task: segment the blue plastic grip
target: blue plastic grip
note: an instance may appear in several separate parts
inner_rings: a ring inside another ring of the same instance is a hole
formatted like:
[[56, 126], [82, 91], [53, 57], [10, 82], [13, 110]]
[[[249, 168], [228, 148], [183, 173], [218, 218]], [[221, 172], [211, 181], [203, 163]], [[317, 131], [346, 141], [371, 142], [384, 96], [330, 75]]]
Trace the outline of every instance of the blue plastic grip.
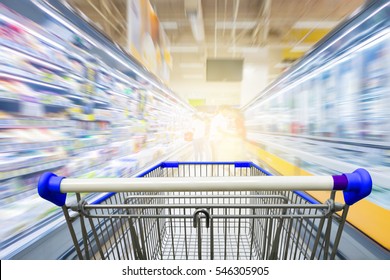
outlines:
[[251, 166], [251, 162], [241, 161], [236, 161], [235, 163], [234, 161], [235, 168], [250, 168]]
[[46, 173], [42, 174], [38, 182], [38, 192], [41, 197], [57, 205], [58, 206], [62, 206], [65, 204], [66, 198], [66, 193], [61, 193], [60, 190], [60, 186], [61, 182], [65, 177], [58, 176], [50, 172], [44, 172]]
[[179, 162], [177, 161], [165, 161], [167, 162], [162, 162], [161, 165], [161, 167], [166, 168], [178, 168], [179, 166]]
[[346, 204], [351, 205], [357, 202], [366, 197], [371, 193], [372, 189], [372, 180], [370, 175], [368, 171], [364, 169], [360, 168], [351, 173], [342, 174], [347, 177], [348, 183], [347, 188], [343, 190], [344, 200]]

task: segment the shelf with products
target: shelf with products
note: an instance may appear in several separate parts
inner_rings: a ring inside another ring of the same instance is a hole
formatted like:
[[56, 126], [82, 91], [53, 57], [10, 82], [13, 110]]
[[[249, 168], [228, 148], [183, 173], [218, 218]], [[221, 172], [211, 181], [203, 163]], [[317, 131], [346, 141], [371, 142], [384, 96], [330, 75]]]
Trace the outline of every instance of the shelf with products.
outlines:
[[111, 101], [108, 94], [103, 90], [99, 89], [97, 89], [93, 95], [92, 93], [89, 97], [94, 101], [100, 106], [106, 108], [110, 105], [110, 101]]
[[88, 62], [91, 59], [95, 59], [95, 57], [89, 52], [88, 47], [89, 46], [84, 45], [85, 41], [81, 42], [80, 40], [81, 40], [77, 35], [73, 35], [75, 36], [70, 40], [68, 38], [69, 44], [66, 45], [67, 50], [66, 54], [69, 59], [78, 61], [81, 64], [85, 66]]
[[16, 143], [9, 141], [9, 143], [2, 143], [2, 141], [0, 141], [0, 150], [4, 153], [15, 152], [29, 150], [42, 150], [55, 147], [57, 146], [68, 147], [72, 146], [74, 141], [69, 139], [63, 139], [65, 140], [60, 140], [56, 141], [41, 143], [43, 142], [23, 143]]
[[130, 85], [127, 85], [123, 83], [117, 82], [113, 87], [108, 89], [107, 91], [110, 95], [111, 100], [115, 103], [113, 104], [117, 104], [120, 106], [119, 100], [125, 101], [127, 103], [131, 101], [137, 101], [137, 94], [134, 94], [134, 91]]
[[0, 154], [0, 171], [3, 175], [7, 176], [6, 172], [12, 172], [19, 169], [25, 169], [36, 165], [40, 165], [57, 160], [64, 158], [64, 151], [60, 148], [53, 148], [50, 152], [42, 151], [26, 151], [19, 153], [11, 153], [13, 152], [5, 153]]
[[[37, 194], [36, 185], [38, 181], [41, 174], [41, 169], [36, 172], [23, 174], [24, 175], [17, 176], [3, 180], [0, 185], [0, 207], [5, 207], [9, 204], [22, 199], [30, 197]], [[53, 162], [45, 171], [55, 172], [59, 172], [63, 173], [66, 162], [61, 162], [55, 163]]]
[[111, 135], [110, 131], [103, 131], [95, 130], [97, 131], [91, 130], [92, 131], [87, 131], [80, 129], [76, 130], [72, 130], [71, 133], [73, 136], [74, 137], [81, 137], [97, 135]]
[[[32, 60], [39, 64], [48, 65], [53, 68], [57, 68], [65, 70], [70, 70], [70, 66], [66, 63], [64, 65], [65, 60], [61, 57], [62, 53], [50, 47], [44, 47], [45, 45], [35, 39], [31, 36], [27, 37], [30, 39], [26, 39], [26, 35], [18, 34], [18, 42], [15, 42], [15, 36], [12, 36], [12, 38], [8, 38], [4, 37], [0, 38], [0, 46], [7, 49], [10, 51], [18, 52], [19, 54]], [[4, 30], [4, 22], [0, 20], [0, 28]], [[40, 46], [38, 51], [33, 49], [37, 46]], [[5, 28], [9, 30], [9, 26]], [[2, 34], [8, 34], [3, 32]]]
[[104, 174], [107, 167], [111, 166], [110, 168], [113, 172], [114, 166], [119, 169], [124, 168], [129, 168], [125, 165], [121, 167], [117, 165], [118, 160], [128, 157], [134, 156], [133, 140], [129, 140], [129, 141], [111, 145], [109, 147], [105, 146], [103, 149], [94, 151], [88, 152], [83, 155], [73, 159], [67, 166], [67, 172], [73, 177], [96, 177], [99, 173], [100, 175]]
[[67, 52], [67, 57], [69, 61], [70, 66], [71, 70], [66, 73], [69, 77], [74, 79], [78, 82], [84, 84], [86, 80], [85, 76], [86, 66], [86, 62], [83, 58], [79, 56], [75, 56], [72, 52]]
[[10, 118], [14, 116], [0, 112], [1, 113], [0, 120], [0, 129], [9, 128], [33, 128], [31, 127], [40, 128], [48, 128], [69, 127], [73, 127], [74, 125], [74, 121], [66, 119], [40, 119], [22, 118], [18, 117], [12, 118]]
[[[15, 114], [22, 116], [31, 117], [49, 117], [47, 116], [54, 112], [64, 111], [68, 108], [72, 106], [68, 99], [58, 96], [54, 95], [49, 92], [37, 92], [35, 97], [23, 94], [0, 91], [0, 92], [6, 96], [0, 97], [0, 100], [4, 103], [0, 107], [1, 112], [8, 111]], [[13, 105], [7, 104], [5, 103], [13, 103]]]
[[70, 174], [72, 174], [72, 177], [77, 177], [75, 178], [82, 177], [91, 177], [88, 174], [97, 172], [102, 169], [106, 167], [109, 163], [107, 162], [100, 162], [100, 163], [92, 165], [88, 167], [86, 167], [80, 170], [76, 170]]
[[[58, 73], [65, 73], [71, 71], [68, 61], [65, 61], [66, 58], [64, 53], [58, 53], [43, 59], [36, 56], [37, 55], [32, 55], [25, 51], [21, 51], [15, 48], [10, 47], [5, 44], [1, 44], [0, 40], [0, 47], [2, 51], [1, 58], [2, 56], [2, 64], [13, 66], [26, 70], [31, 70], [31, 72], [36, 73], [42, 71], [39, 69], [43, 68], [47, 70], [54, 71]], [[58, 56], [61, 55], [61, 63], [55, 63], [57, 55]], [[48, 47], [43, 52], [51, 54], [49, 53], [53, 51], [48, 51]], [[25, 47], [28, 48], [28, 46]]]
[[[27, 78], [4, 72], [0, 68], [0, 90], [6, 92], [15, 93], [21, 95], [31, 96], [35, 93], [43, 94], [48, 93], [57, 95], [58, 97], [62, 96], [68, 92], [69, 88], [64, 87], [60, 85], [52, 84], [49, 82], [42, 82], [38, 79], [36, 80], [29, 78]], [[64, 102], [69, 102], [69, 100], [63, 98]]]
[[[144, 72], [140, 83], [134, 74], [126, 68], [126, 60], [118, 61], [113, 53], [104, 45], [96, 52], [97, 44], [88, 49], [67, 38], [58, 38], [38, 26], [33, 27], [33, 32], [27, 31], [30, 24], [29, 20], [23, 19], [16, 27], [13, 21], [18, 22], [17, 17], [11, 19], [11, 23], [6, 22], [0, 11], [0, 32], [8, 34], [0, 38], [0, 101], [5, 106], [0, 108], [0, 189], [5, 191], [0, 195], [0, 206], [8, 213], [6, 234], [1, 230], [0, 237], [9, 237], [32, 225], [36, 221], [48, 217], [54, 207], [46, 205], [32, 190], [36, 186], [37, 174], [55, 170], [63, 176], [81, 177], [112, 176], [118, 177], [129, 176], [142, 167], [156, 159], [168, 150], [174, 151], [175, 142], [168, 143], [170, 148], [162, 147], [163, 139], [167, 132], [161, 132], [159, 114], [165, 114], [168, 118], [177, 108], [178, 103], [168, 94], [163, 93], [144, 78], [149, 76]], [[31, 128], [46, 129], [40, 134], [43, 138], [53, 133], [62, 133], [63, 138], [40, 141], [38, 136], [25, 143], [16, 137], [5, 135], [5, 131], [18, 129], [32, 135]], [[11, 158], [13, 168], [8, 168], [5, 163]], [[105, 54], [109, 59], [101, 59]], [[67, 30], [62, 34], [67, 34], [71, 31]]]
[[72, 130], [72, 132], [79, 132], [84, 131], [87, 133], [91, 133], [91, 135], [106, 134], [110, 134], [111, 132], [111, 127], [109, 123], [108, 122], [100, 121], [87, 121], [75, 120], [74, 122], [74, 126]]
[[9, 84], [22, 84], [28, 87], [33, 89], [38, 92], [47, 93], [62, 98], [64, 102], [71, 104], [71, 99], [68, 95], [73, 95], [79, 91], [79, 85], [76, 85], [74, 81], [70, 79], [64, 80], [68, 78], [66, 77], [62, 78], [62, 80], [58, 80], [52, 77], [40, 76], [34, 74], [28, 73], [24, 70], [17, 69], [13, 67], [7, 67], [0, 66], [0, 78], [3, 84], [3, 87], [8, 88], [12, 86]]
[[[0, 207], [3, 215], [2, 218], [2, 226], [0, 230], [0, 235], [4, 241], [13, 236], [16, 232], [20, 232], [31, 227], [31, 224], [35, 224], [40, 221], [42, 217], [46, 217], [51, 214], [59, 211], [54, 206], [48, 203], [43, 203], [37, 193], [36, 186], [40, 176], [44, 172], [40, 170], [36, 170], [35, 172], [26, 174], [1, 181], [0, 188]], [[65, 164], [53, 164], [43, 171], [47, 172], [52, 172], [56, 174], [66, 174]]]
[[9, 79], [21, 81], [28, 83], [33, 84], [39, 85], [43, 87], [47, 87], [59, 90], [65, 91], [69, 90], [69, 88], [64, 86], [64, 82], [49, 81], [41, 82], [46, 78], [42, 75], [38, 75], [26, 69], [18, 68], [14, 67], [16, 66], [11, 66], [2, 64], [1, 66], [0, 64], [0, 77], [4, 79]]
[[[1, 44], [6, 53], [2, 52], [3, 55], [0, 76], [7, 101], [21, 102], [18, 110], [21, 115], [37, 117], [45, 117], [45, 114], [61, 110], [73, 106], [72, 98], [78, 89], [78, 84], [82, 83], [82, 78], [73, 72], [70, 76], [65, 73], [73, 68], [67, 67], [72, 64], [66, 59], [65, 54], [54, 48], [45, 44], [41, 41], [27, 33], [22, 26], [15, 27], [8, 22], [1, 21], [1, 28], [2, 34], [6, 34], [6, 39]], [[38, 51], [29, 50], [34, 47], [37, 47]], [[67, 96], [68, 92], [70, 95], [68, 100]], [[23, 47], [19, 44], [23, 42]]]
[[13, 171], [17, 169], [25, 169], [34, 165], [40, 165], [48, 162], [55, 161], [66, 158], [66, 148], [72, 145], [72, 141], [67, 138], [67, 134], [63, 132], [60, 128], [53, 130], [46, 128], [5, 128], [0, 130], [0, 146], [3, 147], [0, 154], [0, 171], [4, 172]]
[[126, 140], [130, 139], [135, 136], [136, 136], [137, 133], [134, 132], [129, 128], [124, 127], [123, 130], [117, 130], [111, 134], [111, 141], [116, 142], [126, 141]]
[[[38, 42], [32, 42], [28, 40], [24, 41], [24, 45], [19, 42], [12, 41], [14, 38], [10, 39], [2, 37], [4, 38], [0, 38], [0, 46], [10, 49], [11, 51], [15, 51], [21, 54], [30, 58], [38, 63], [43, 63], [46, 65], [50, 65], [54, 67], [66, 70], [70, 70], [70, 67], [68, 65], [64, 64], [64, 60], [58, 58], [60, 52], [56, 51], [51, 51], [47, 52], [48, 48], [38, 51], [34, 50], [32, 47], [40, 44], [40, 46], [45, 45]], [[0, 26], [4, 23], [0, 21]], [[25, 39], [20, 39], [23, 40]]]
[[6, 75], [4, 73], [0, 73], [0, 91], [1, 95], [0, 100], [2, 100], [0, 107], [0, 128], [2, 127], [2, 121], [1, 119], [27, 117], [33, 117], [40, 122], [44, 118], [66, 118], [65, 113], [66, 108], [72, 107], [72, 102], [61, 94], [57, 92], [58, 89], [63, 90], [63, 88], [58, 88], [55, 86], [47, 84], [34, 84], [34, 81], [16, 76]]
[[81, 177], [90, 176], [90, 173], [98, 173], [105, 168], [115, 161], [119, 159], [134, 155], [134, 151], [130, 140], [127, 145], [119, 146], [106, 146], [102, 149], [89, 152], [85, 153], [83, 157], [78, 157], [72, 158], [72, 161], [67, 165], [67, 169], [70, 174], [72, 174], [72, 177]]
[[[21, 195], [19, 194], [23, 193], [26, 194], [26, 193], [34, 188], [32, 185], [27, 185], [29, 186], [24, 185], [21, 179], [21, 177], [13, 177], [15, 178], [8, 179], [3, 181], [0, 186], [0, 207], [5, 206], [11, 203], [20, 199], [21, 199]], [[28, 192], [27, 195], [25, 196], [29, 196]]]
[[95, 169], [98, 170], [102, 168], [108, 164], [111, 160], [111, 151], [108, 146], [101, 146], [94, 149], [90, 149], [84, 150], [80, 153], [78, 153], [72, 156], [70, 161], [66, 166], [69, 176], [76, 177], [80, 177], [87, 173], [88, 173]]
[[80, 177], [87, 178], [97, 178], [95, 177], [112, 178], [131, 177], [135, 172], [146, 165], [151, 163], [156, 156], [150, 156], [151, 152], [148, 150], [144, 150], [136, 153], [133, 152], [126, 155], [126, 154], [114, 158], [110, 161], [103, 165], [97, 166], [100, 168], [95, 168], [87, 169], [85, 173], [79, 174]]
[[75, 138], [75, 140], [73, 140], [73, 149], [81, 149], [83, 148], [96, 146], [107, 145], [109, 144], [111, 139], [110, 138], [109, 134], [101, 134], [99, 135], [90, 135], [82, 137]]
[[79, 156], [81, 154], [87, 153], [93, 151], [101, 150], [105, 148], [107, 148], [107, 144], [99, 144], [101, 145], [96, 145], [86, 146], [81, 148], [73, 149], [71, 152], [71, 156]]
[[75, 65], [69, 60], [73, 69], [63, 68], [45, 61], [37, 59], [34, 57], [16, 51], [1, 47], [0, 59], [1, 61], [0, 70], [3, 74], [8, 74], [8, 77], [16, 76], [12, 78], [44, 87], [49, 87], [63, 93], [72, 90], [76, 91], [80, 89], [80, 86], [84, 81], [82, 74], [77, 72]]
[[0, 45], [13, 49], [19, 52], [36, 58], [41, 61], [45, 61], [58, 67], [70, 69], [68, 65], [64, 55], [67, 49], [58, 43], [58, 37], [52, 35], [44, 30], [44, 29], [28, 19], [20, 16], [1, 4], [0, 9], [0, 29], [1, 35]]
[[134, 101], [129, 100], [129, 97], [123, 94], [118, 93], [111, 90], [109, 92], [108, 90], [109, 96], [109, 98], [111, 106], [114, 109], [118, 109], [126, 111], [129, 110], [129, 105]]
[[38, 172], [42, 172], [46, 170], [55, 168], [63, 166], [67, 164], [68, 160], [66, 159], [61, 159], [61, 160], [42, 162], [38, 164], [36, 163], [27, 167], [23, 167], [19, 169], [10, 170], [4, 171], [0, 171], [0, 181], [5, 180], [12, 178], [21, 176]]

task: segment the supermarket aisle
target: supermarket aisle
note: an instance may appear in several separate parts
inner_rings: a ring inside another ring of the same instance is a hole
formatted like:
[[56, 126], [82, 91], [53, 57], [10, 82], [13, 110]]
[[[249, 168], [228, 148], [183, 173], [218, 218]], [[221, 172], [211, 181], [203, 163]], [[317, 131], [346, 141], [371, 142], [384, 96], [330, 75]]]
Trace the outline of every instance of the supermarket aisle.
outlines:
[[[367, 235], [362, 237], [351, 237], [347, 244], [355, 243], [368, 236], [389, 249], [390, 192], [389, 187], [390, 146], [389, 109], [389, 88], [390, 74], [388, 67], [390, 45], [388, 7], [380, 1], [353, 20], [353, 32], [345, 28], [334, 35], [341, 44], [327, 43], [319, 47], [320, 53], [313, 51], [310, 58], [301, 62], [307, 65], [296, 70], [292, 67], [279, 81], [241, 110], [223, 105], [212, 113], [194, 114], [194, 109], [168, 89], [112, 43], [90, 26], [81, 22], [80, 34], [68, 26], [73, 20], [78, 24], [74, 14], [68, 13], [60, 22], [56, 19], [32, 2], [24, 0], [25, 6], [18, 12], [0, 3], [0, 25], [3, 32], [0, 42], [0, 169], [1, 251], [20, 237], [36, 238], [34, 230], [49, 230], [50, 236], [30, 246], [38, 246], [39, 250], [16, 256], [22, 258], [60, 258], [53, 246], [67, 230], [51, 223], [60, 210], [37, 196], [36, 187], [39, 176], [46, 171], [77, 178], [111, 177], [127, 177], [162, 160], [185, 161], [257, 161], [274, 175], [318, 175], [350, 171], [358, 167], [368, 168], [376, 181], [371, 196], [352, 209], [350, 222]], [[38, 24], [29, 19], [27, 10], [43, 21]], [[192, 139], [186, 142], [182, 135], [191, 129]], [[181, 155], [168, 156], [184, 147], [186, 151]], [[21, 1], [10, 1], [9, 5], [16, 9]], [[159, 70], [166, 69], [169, 63], [165, 61]], [[358, 255], [348, 248], [350, 258]], [[362, 27], [370, 33], [361, 32]], [[375, 258], [373, 253], [366, 258]]]
[[202, 157], [196, 156], [195, 148], [193, 142], [191, 149], [192, 151], [190, 157], [187, 159], [190, 161], [204, 162], [215, 161], [249, 161], [251, 157], [250, 152], [246, 148], [246, 141], [238, 137], [228, 137], [223, 140], [217, 143], [213, 143], [213, 148], [209, 141], [202, 150]]
[[246, 129], [244, 123], [244, 119], [242, 114], [238, 109], [227, 106], [222, 106], [212, 114], [200, 113], [193, 115], [190, 133], [191, 133], [191, 141], [194, 154], [192, 158], [195, 161], [242, 161], [249, 160], [249, 155], [245, 147], [247, 139], [246, 138]]
[[[375, 240], [388, 255], [390, 251], [390, 204], [389, 147], [390, 132], [389, 121], [390, 113], [388, 109], [389, 99], [390, 74], [388, 65], [390, 60], [390, 34], [389, 1], [370, 1], [370, 5], [353, 15], [344, 25], [340, 26], [316, 48], [282, 75], [261, 94], [264, 98], [259, 97], [244, 107], [248, 137], [254, 145], [252, 151], [260, 159], [264, 161], [270, 169], [281, 175], [303, 175], [307, 176], [351, 171], [361, 168], [367, 169], [372, 176], [373, 188], [369, 196], [362, 201], [352, 206], [347, 221], [365, 235], [367, 240]], [[325, 197], [319, 193], [308, 192], [319, 201], [325, 201]]]

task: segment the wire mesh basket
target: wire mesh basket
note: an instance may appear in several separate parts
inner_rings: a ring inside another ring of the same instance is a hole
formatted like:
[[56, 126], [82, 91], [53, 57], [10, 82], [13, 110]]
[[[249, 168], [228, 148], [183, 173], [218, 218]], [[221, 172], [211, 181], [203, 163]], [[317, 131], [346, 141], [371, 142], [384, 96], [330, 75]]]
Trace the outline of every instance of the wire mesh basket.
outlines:
[[[367, 171], [358, 168], [354, 173], [331, 176], [297, 176], [291, 177], [273, 176], [251, 162], [164, 162], [141, 174], [139, 178], [117, 179], [64, 179], [53, 174], [44, 174], [40, 181], [41, 194], [47, 185], [56, 186], [60, 191], [54, 195], [40, 195], [62, 207], [75, 247], [79, 259], [218, 259], [222, 260], [241, 259], [334, 259], [336, 254], [349, 206], [369, 194], [371, 190], [371, 179]], [[298, 187], [304, 190], [331, 189], [329, 199], [324, 203], [320, 203], [301, 191], [296, 191]], [[98, 199], [89, 203], [80, 196], [85, 191], [102, 192], [109, 190], [116, 192], [105, 193]], [[77, 201], [69, 205], [65, 204], [66, 192], [76, 192]], [[335, 194], [337, 190], [344, 190], [345, 204], [335, 202]]]

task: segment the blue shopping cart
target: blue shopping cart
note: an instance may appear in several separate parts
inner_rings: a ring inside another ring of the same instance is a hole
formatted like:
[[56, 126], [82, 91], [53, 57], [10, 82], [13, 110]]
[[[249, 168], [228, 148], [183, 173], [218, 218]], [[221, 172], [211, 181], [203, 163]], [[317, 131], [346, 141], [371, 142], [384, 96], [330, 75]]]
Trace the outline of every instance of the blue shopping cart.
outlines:
[[[46, 173], [41, 176], [38, 186], [40, 196], [62, 207], [65, 218], [79, 259], [249, 259], [334, 259], [346, 219], [349, 206], [369, 195], [372, 187], [371, 177], [365, 169], [357, 169], [352, 173], [330, 176], [274, 176], [251, 162], [162, 162], [135, 178], [117, 178], [75, 179], [61, 177], [51, 173]], [[310, 190], [330, 190], [329, 199], [324, 203], [318, 202], [304, 192]], [[336, 191], [342, 191], [345, 203], [335, 202]], [[89, 201], [83, 193], [99, 193], [99, 197]], [[68, 193], [75, 193], [74, 202], [66, 203]]]

